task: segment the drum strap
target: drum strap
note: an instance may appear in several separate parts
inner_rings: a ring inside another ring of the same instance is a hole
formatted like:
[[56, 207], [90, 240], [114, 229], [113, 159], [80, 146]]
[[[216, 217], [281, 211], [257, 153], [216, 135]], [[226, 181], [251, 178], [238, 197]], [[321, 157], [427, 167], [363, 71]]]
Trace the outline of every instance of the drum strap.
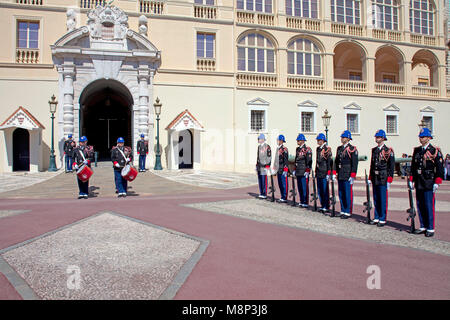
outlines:
[[81, 149], [79, 149], [79, 153], [80, 153], [83, 159], [84, 162], [86, 160], [84, 154], [83, 150]]
[[118, 147], [119, 152], [121, 153], [127, 163], [127, 158], [126, 157], [122, 151], [122, 149], [121, 151]]

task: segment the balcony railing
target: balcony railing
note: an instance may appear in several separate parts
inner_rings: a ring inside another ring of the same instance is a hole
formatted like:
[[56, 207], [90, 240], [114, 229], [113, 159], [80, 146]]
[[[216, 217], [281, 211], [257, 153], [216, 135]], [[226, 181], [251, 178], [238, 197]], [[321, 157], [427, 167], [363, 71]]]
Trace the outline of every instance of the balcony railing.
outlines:
[[139, 3], [139, 9], [141, 13], [145, 13], [154, 14], [160, 15], [163, 14], [164, 8], [164, 1], [146, 0], [140, 0]]
[[207, 19], [216, 19], [217, 17], [217, 8], [213, 6], [209, 6], [205, 5], [194, 4], [194, 17], [198, 18]]
[[402, 41], [402, 32], [393, 30], [377, 29], [373, 29], [372, 32], [372, 37], [376, 39], [390, 40], [393, 41]]
[[17, 63], [30, 64], [35, 64], [39, 62], [39, 50], [37, 49], [27, 49], [17, 48], [16, 51], [16, 61]]
[[376, 81], [375, 86], [375, 91], [376, 93], [394, 95], [404, 95], [405, 93], [405, 86], [401, 84], [385, 83], [377, 83]]
[[333, 22], [331, 25], [331, 29], [332, 33], [349, 35], [360, 36], [364, 36], [365, 30], [364, 26], [358, 25], [354, 25], [350, 24], [340, 23]]
[[415, 44], [422, 44], [431, 46], [435, 46], [437, 42], [436, 37], [432, 36], [423, 35], [417, 34], [411, 34], [410, 37], [411, 42]]
[[324, 88], [324, 81], [322, 78], [308, 77], [298, 76], [288, 75], [287, 82], [287, 87], [290, 88], [304, 90], [323, 90]]
[[450, 99], [450, 88], [447, 88], [446, 91], [447, 98], [448, 96]]
[[348, 80], [338, 79], [334, 79], [334, 90], [341, 92], [367, 92], [367, 83], [364, 81]]
[[18, 4], [37, 5], [43, 5], [43, 0], [17, 0], [15, 2]]
[[247, 73], [238, 73], [236, 77], [238, 86], [249, 87], [277, 87], [277, 76], [274, 74], [267, 74]]
[[319, 31], [321, 30], [321, 21], [319, 20], [300, 18], [298, 17], [286, 16], [286, 26], [289, 28], [304, 30]]
[[211, 58], [197, 58], [197, 70], [202, 71], [215, 71], [215, 66], [216, 62], [215, 59]]
[[87, 9], [95, 8], [100, 5], [103, 6], [106, 4], [106, 0], [80, 0], [80, 8]]
[[421, 86], [412, 86], [412, 94], [415, 96], [421, 96], [434, 97], [438, 97], [439, 95], [439, 90], [437, 87]]
[[243, 11], [237, 11], [237, 23], [256, 24], [272, 26], [275, 25], [275, 15], [273, 14], [261, 13], [257, 12]]

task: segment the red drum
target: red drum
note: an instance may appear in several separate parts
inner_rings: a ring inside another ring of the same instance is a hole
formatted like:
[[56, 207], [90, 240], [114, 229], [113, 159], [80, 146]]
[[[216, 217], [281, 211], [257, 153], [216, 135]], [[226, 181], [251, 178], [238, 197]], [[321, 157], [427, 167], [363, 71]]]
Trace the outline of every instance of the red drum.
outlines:
[[84, 164], [77, 170], [76, 174], [81, 181], [85, 182], [89, 180], [93, 173], [93, 171], [88, 165]]
[[130, 181], [130, 182], [134, 180], [138, 174], [138, 171], [134, 167], [129, 164], [128, 164], [122, 169], [121, 173], [122, 177], [128, 181]]

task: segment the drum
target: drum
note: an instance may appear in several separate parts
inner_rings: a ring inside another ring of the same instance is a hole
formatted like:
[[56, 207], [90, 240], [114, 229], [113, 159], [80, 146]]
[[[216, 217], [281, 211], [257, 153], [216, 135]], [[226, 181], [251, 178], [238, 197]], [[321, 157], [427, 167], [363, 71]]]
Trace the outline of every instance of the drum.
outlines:
[[130, 182], [134, 180], [138, 174], [138, 171], [134, 167], [129, 164], [128, 164], [122, 169], [121, 173], [122, 177], [128, 181], [130, 181]]
[[93, 171], [88, 165], [84, 164], [77, 170], [76, 174], [81, 181], [85, 182], [89, 180], [93, 173]]

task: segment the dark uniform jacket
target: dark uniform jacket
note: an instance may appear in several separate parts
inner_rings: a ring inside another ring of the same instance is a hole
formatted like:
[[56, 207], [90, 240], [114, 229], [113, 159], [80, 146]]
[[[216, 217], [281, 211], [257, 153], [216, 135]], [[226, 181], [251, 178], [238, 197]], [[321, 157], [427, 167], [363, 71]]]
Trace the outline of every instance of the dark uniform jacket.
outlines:
[[358, 153], [357, 148], [349, 143], [345, 147], [342, 145], [337, 148], [335, 163], [336, 167], [336, 172], [339, 180], [347, 180], [351, 177], [355, 178], [356, 176], [358, 165]]
[[317, 147], [316, 152], [316, 171], [315, 173], [317, 178], [322, 178], [320, 179], [326, 178], [326, 176], [331, 174], [333, 160], [332, 159], [332, 149], [325, 144], [321, 146]]
[[[88, 166], [90, 167], [93, 160], [94, 155], [94, 151], [92, 146], [77, 146], [73, 151], [73, 158], [74, 164], [76, 164], [79, 166], [83, 165], [84, 160], [88, 160]], [[84, 158], [83, 157], [84, 154]]]
[[67, 156], [71, 157], [75, 156], [73, 154], [75, 143], [75, 142], [73, 139], [69, 139], [64, 142], [64, 152]]
[[282, 145], [277, 148], [278, 154], [278, 173], [281, 174], [284, 172], [288, 172], [288, 148], [283, 145]]
[[147, 142], [143, 140], [139, 140], [137, 143], [137, 153], [141, 155], [146, 155], [148, 152], [148, 144]]
[[296, 149], [295, 164], [295, 172], [296, 176], [303, 176], [305, 172], [310, 172], [312, 165], [312, 151], [310, 147], [307, 147], [304, 143], [301, 147], [297, 147]]
[[371, 180], [374, 185], [384, 185], [393, 181], [394, 170], [395, 166], [395, 157], [393, 149], [384, 145], [380, 148], [377, 146], [372, 148], [370, 168], [369, 175], [369, 180]]
[[[133, 156], [131, 150], [131, 148], [127, 147], [113, 147], [112, 151], [111, 152], [111, 159], [113, 163], [113, 166], [114, 170], [121, 170], [125, 167], [127, 163], [126, 158], [130, 158], [130, 162], [131, 161], [133, 160]], [[119, 168], [118, 168], [114, 165], [117, 163], [119, 164]], [[124, 153], [125, 157], [122, 154], [119, 150], [119, 149]], [[131, 151], [127, 152], [126, 149]]]
[[265, 143], [261, 145], [258, 145], [257, 154], [257, 161], [256, 165], [258, 169], [261, 168], [265, 168], [266, 166], [270, 166], [271, 162], [271, 150], [270, 146], [266, 143]]
[[442, 154], [440, 149], [429, 144], [425, 150], [421, 146], [414, 148], [412, 157], [411, 172], [411, 181], [414, 181], [416, 189], [423, 190], [433, 190], [433, 184], [440, 184], [444, 176], [443, 159]]

